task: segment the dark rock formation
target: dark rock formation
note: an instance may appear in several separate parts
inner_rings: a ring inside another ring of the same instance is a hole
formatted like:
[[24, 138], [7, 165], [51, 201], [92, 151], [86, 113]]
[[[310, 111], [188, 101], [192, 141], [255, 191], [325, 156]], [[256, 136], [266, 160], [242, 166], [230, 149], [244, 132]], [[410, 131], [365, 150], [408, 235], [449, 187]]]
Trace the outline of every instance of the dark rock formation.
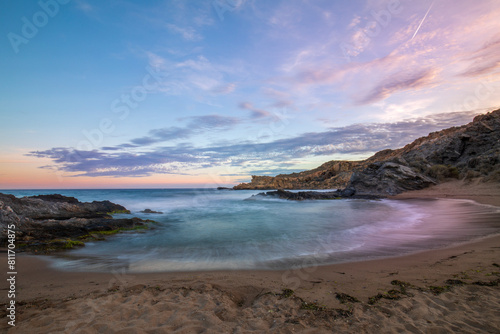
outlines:
[[12, 195], [0, 194], [0, 246], [6, 246], [8, 227], [13, 225], [16, 237], [16, 251], [32, 251], [36, 250], [47, 251], [61, 248], [65, 249], [83, 245], [82, 240], [94, 239], [93, 234], [105, 235], [115, 233], [120, 230], [146, 228], [149, 222], [136, 218], [115, 219], [109, 214], [118, 212], [129, 213], [127, 209], [122, 206], [106, 201], [95, 201], [91, 203], [83, 203], [72, 197], [67, 197], [57, 194], [18, 198]]
[[472, 122], [466, 125], [451, 128], [431, 133], [427, 136], [419, 138], [402, 148], [394, 150], [384, 150], [363, 161], [330, 161], [313, 170], [273, 177], [267, 176], [252, 176], [252, 181], [235, 186], [234, 189], [332, 189], [344, 188], [355, 191], [356, 195], [392, 195], [406, 191], [419, 189], [454, 178], [468, 179], [479, 178], [486, 182], [500, 182], [500, 109], [483, 115], [476, 116]]
[[348, 198], [355, 199], [377, 199], [381, 196], [373, 195], [355, 195], [355, 191], [353, 189], [332, 191], [328, 192], [309, 191], [295, 192], [288, 191], [279, 189], [281, 190], [260, 193], [249, 198], [246, 200], [256, 200], [264, 198], [275, 198], [300, 201], [305, 200], [321, 200], [344, 199]]
[[77, 198], [65, 196], [58, 194], [50, 194], [48, 195], [39, 195], [28, 197], [31, 198], [36, 199], [40, 199], [47, 202], [60, 202], [60, 203], [64, 202], [69, 203], [76, 204], [80, 203]]
[[60, 195], [42, 195], [30, 197], [26, 197], [19, 199], [12, 195], [0, 194], [0, 201], [11, 207], [13, 211], [20, 215], [37, 220], [44, 219], [68, 219], [73, 217], [86, 218], [94, 218], [109, 217], [109, 213], [129, 213], [129, 211], [123, 206], [106, 201], [96, 201], [89, 203], [82, 203], [72, 197], [67, 197]]
[[146, 209], [142, 211], [140, 211], [141, 213], [154, 214], [163, 214], [163, 212], [155, 211], [150, 209]]
[[422, 189], [428, 186], [436, 183], [433, 179], [420, 173], [405, 165], [392, 162], [378, 162], [371, 164], [361, 172], [357, 173], [355, 172], [351, 178], [349, 185], [350, 189], [354, 189], [357, 194], [383, 195], [395, 195], [402, 192], [412, 190]]

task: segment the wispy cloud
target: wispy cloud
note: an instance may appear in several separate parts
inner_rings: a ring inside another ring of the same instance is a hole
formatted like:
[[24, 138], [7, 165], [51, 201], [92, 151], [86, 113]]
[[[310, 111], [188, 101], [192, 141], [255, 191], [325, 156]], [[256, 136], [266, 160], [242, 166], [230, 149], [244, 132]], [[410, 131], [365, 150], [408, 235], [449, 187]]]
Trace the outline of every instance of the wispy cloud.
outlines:
[[[275, 87], [291, 92], [296, 106], [305, 100], [338, 101], [341, 95], [345, 106], [354, 108], [368, 105], [392, 98], [392, 102], [406, 97], [412, 99], [418, 94], [417, 90], [432, 87], [436, 89], [428, 94], [441, 98], [438, 92], [450, 92], [452, 87], [462, 86], [466, 77], [472, 78], [492, 73], [500, 69], [500, 46], [498, 34], [498, 9], [479, 5], [475, 6], [463, 1], [457, 2], [443, 0], [423, 2], [401, 2], [401, 13], [385, 17], [381, 24], [372, 16], [372, 12], [387, 11], [387, 1], [369, 1], [366, 7], [360, 7], [349, 20], [344, 20], [345, 32], [343, 36], [329, 36], [329, 41], [321, 40], [326, 34], [311, 39], [290, 53], [281, 67], [283, 77], [274, 79]], [[342, 42], [349, 43], [351, 56], [356, 56], [350, 63], [337, 57], [342, 51]], [[478, 41], [491, 40], [479, 48]], [[467, 13], [467, 25], [463, 23], [464, 13]], [[369, 22], [376, 23], [377, 27], [368, 26]], [[477, 50], [472, 53], [466, 50]], [[419, 17], [415, 13], [421, 13]]]
[[469, 59], [471, 63], [467, 69], [467, 70], [460, 74], [463, 76], [472, 77], [493, 73], [495, 70], [500, 69], [500, 36], [496, 36], [496, 38], [490, 41], [474, 52]]
[[86, 13], [92, 12], [94, 9], [95, 8], [86, 1], [82, 0], [78, 0], [76, 3], [78, 9]]
[[195, 29], [191, 27], [183, 28], [178, 26], [174, 24], [166, 24], [167, 28], [172, 32], [181, 36], [186, 40], [189, 41], [198, 41], [202, 39], [202, 36], [198, 33], [197, 33]]
[[231, 79], [238, 70], [233, 70], [232, 66], [215, 64], [203, 55], [190, 55], [181, 61], [173, 61], [154, 52], [146, 52], [149, 64], [159, 75], [158, 86], [157, 91], [166, 95], [190, 95], [194, 97], [198, 100], [202, 100], [212, 96], [228, 94], [234, 91], [237, 87], [237, 83]]
[[193, 133], [193, 130], [189, 128], [169, 127], [170, 128], [155, 129], [150, 131], [148, 135], [143, 137], [132, 139], [131, 143], [138, 146], [143, 146], [163, 142], [174, 140], [183, 139], [189, 138]]
[[426, 87], [433, 83], [437, 75], [437, 71], [434, 69], [427, 69], [415, 73], [409, 72], [402, 72], [393, 74], [393, 76], [386, 78], [380, 82], [378, 82], [375, 86], [367, 95], [355, 101], [360, 104], [368, 104], [376, 102], [386, 98], [397, 92], [408, 90], [418, 90], [419, 88]]
[[261, 118], [268, 117], [272, 114], [271, 113], [265, 110], [259, 109], [254, 107], [252, 103], [248, 102], [242, 102], [238, 105], [242, 109], [251, 111], [251, 117], [255, 119]]
[[236, 89], [237, 85], [236, 83], [228, 83], [214, 88], [213, 90], [212, 88], [212, 92], [216, 94], [229, 94], [233, 92]]
[[187, 139], [195, 135], [198, 135], [211, 130], [223, 130], [235, 126], [243, 120], [237, 118], [218, 115], [203, 115], [205, 116], [188, 117], [182, 118], [178, 120], [189, 120], [188, 124], [184, 127], [169, 127], [150, 130], [147, 136], [133, 139], [129, 142], [133, 145], [128, 147], [145, 146], [160, 143], [168, 142], [183, 139]]

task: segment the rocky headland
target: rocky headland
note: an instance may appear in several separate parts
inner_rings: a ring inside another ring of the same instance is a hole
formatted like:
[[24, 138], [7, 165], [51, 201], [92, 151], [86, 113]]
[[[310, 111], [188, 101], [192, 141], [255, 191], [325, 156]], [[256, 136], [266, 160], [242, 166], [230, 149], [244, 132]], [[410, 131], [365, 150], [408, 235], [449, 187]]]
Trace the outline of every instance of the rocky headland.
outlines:
[[[281, 189], [343, 189], [339, 191], [330, 193], [331, 198], [358, 196], [370, 196], [381, 197], [399, 194], [406, 191], [423, 189], [429, 186], [455, 179], [472, 180], [486, 182], [500, 182], [500, 109], [488, 113], [476, 116], [471, 123], [458, 127], [454, 127], [431, 133], [427, 136], [419, 138], [402, 148], [393, 150], [389, 149], [381, 151], [364, 161], [330, 161], [313, 170], [296, 173], [273, 176], [252, 176], [251, 183], [243, 183], [234, 187], [235, 190], [248, 189], [258, 190]], [[265, 195], [291, 199], [319, 199], [326, 195], [316, 192], [310, 192], [297, 195], [289, 192], [269, 193]]]
[[126, 230], [146, 229], [151, 222], [135, 218], [124, 218], [114, 219], [110, 214], [119, 213], [130, 213], [125, 207], [108, 201], [96, 201], [89, 203], [83, 203], [72, 197], [68, 197], [57, 194], [17, 198], [12, 195], [0, 194], [0, 247], [7, 247], [9, 230], [15, 231], [16, 251], [29, 251], [37, 253], [47, 253], [55, 250], [66, 249], [83, 246], [86, 241], [103, 239], [107, 236]]

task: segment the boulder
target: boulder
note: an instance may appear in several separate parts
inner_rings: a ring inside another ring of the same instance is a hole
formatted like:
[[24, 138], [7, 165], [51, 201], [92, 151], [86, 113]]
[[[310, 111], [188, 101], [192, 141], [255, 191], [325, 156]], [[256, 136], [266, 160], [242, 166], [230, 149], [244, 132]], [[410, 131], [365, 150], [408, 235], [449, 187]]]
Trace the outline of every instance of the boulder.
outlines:
[[152, 209], [146, 209], [142, 211], [140, 211], [141, 213], [154, 214], [163, 214], [163, 212], [151, 210]]
[[420, 173], [408, 166], [391, 162], [380, 162], [371, 164], [364, 170], [353, 175], [349, 184], [349, 189], [354, 189], [356, 194], [361, 195], [382, 195], [380, 196], [395, 195], [405, 191], [422, 189], [436, 183], [433, 179]]

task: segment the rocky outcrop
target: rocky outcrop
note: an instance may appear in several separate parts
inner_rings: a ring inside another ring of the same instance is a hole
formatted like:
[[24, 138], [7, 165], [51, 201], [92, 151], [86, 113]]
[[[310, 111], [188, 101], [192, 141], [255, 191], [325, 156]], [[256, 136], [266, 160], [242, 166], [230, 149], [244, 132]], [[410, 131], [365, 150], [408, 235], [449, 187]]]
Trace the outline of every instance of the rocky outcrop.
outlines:
[[354, 169], [360, 166], [362, 162], [348, 161], [331, 161], [322, 165], [315, 169], [308, 171], [304, 171], [299, 173], [285, 174], [278, 175], [274, 177], [268, 176], [252, 176], [251, 183], [243, 183], [234, 187], [235, 190], [242, 190], [247, 189], [258, 190], [281, 189], [334, 189], [344, 187], [348, 182], [352, 174]]
[[313, 170], [274, 177], [266, 176], [253, 176], [251, 182], [238, 185], [233, 189], [324, 189], [345, 188], [354, 189], [357, 195], [367, 195], [382, 196], [398, 194], [405, 191], [421, 189], [434, 184], [453, 178], [465, 179], [480, 178], [484, 181], [500, 182], [500, 109], [483, 115], [476, 116], [471, 123], [463, 126], [451, 128], [431, 133], [427, 136], [419, 138], [402, 148], [394, 150], [384, 150], [363, 161], [330, 161]]
[[418, 172], [414, 169], [405, 165], [392, 162], [379, 162], [371, 164], [361, 172], [353, 174], [349, 183], [349, 188], [355, 189], [358, 194], [383, 196], [394, 195], [405, 191], [422, 189], [428, 186], [437, 183], [433, 179]]
[[344, 190], [339, 190], [327, 192], [310, 191], [294, 192], [279, 189], [281, 190], [260, 193], [252, 196], [245, 200], [257, 200], [265, 198], [277, 198], [282, 199], [299, 201], [308, 200], [324, 200], [343, 199], [347, 198], [356, 199], [377, 199], [381, 196], [373, 195], [356, 195], [356, 191], [352, 188], [348, 188]]
[[122, 230], [144, 228], [148, 226], [149, 221], [145, 221], [138, 218], [130, 218], [114, 219], [110, 213], [130, 213], [125, 207], [106, 201], [96, 201], [89, 203], [79, 202], [76, 198], [59, 195], [43, 195], [30, 197], [18, 198], [12, 195], [0, 194], [0, 246], [6, 246], [8, 229], [15, 232], [16, 238], [16, 251], [41, 251], [45, 252], [57, 249], [64, 249], [83, 245], [83, 241], [88, 240], [102, 239], [102, 236], [112, 234]]
[[141, 213], [152, 214], [163, 214], [163, 212], [151, 210], [152, 209], [146, 209], [142, 211], [140, 211]]
[[73, 197], [67, 197], [60, 195], [42, 195], [29, 197], [25, 197], [20, 199], [12, 195], [0, 194], [0, 200], [10, 207], [19, 215], [37, 220], [44, 219], [68, 219], [73, 217], [86, 218], [99, 218], [109, 216], [109, 213], [122, 212], [129, 212], [126, 208], [120, 205], [112, 203], [108, 201], [96, 201], [89, 203], [82, 203]]

